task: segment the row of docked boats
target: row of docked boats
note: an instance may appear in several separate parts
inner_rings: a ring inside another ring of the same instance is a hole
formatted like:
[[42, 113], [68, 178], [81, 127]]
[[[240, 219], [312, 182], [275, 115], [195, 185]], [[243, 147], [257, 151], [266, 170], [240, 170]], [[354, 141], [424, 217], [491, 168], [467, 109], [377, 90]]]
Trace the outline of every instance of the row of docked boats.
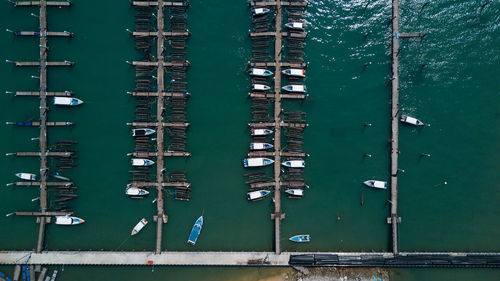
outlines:
[[[271, 71], [266, 69], [258, 68], [250, 68], [249, 71], [249, 75], [257, 77], [268, 77], [273, 75], [274, 73]], [[303, 69], [298, 69], [290, 68], [292, 69], [288, 69], [282, 70], [282, 74], [287, 75], [285, 76], [304, 78], [305, 76], [305, 72], [307, 72]]]
[[[262, 157], [252, 157], [250, 158], [245, 158], [243, 162], [244, 167], [248, 168], [253, 167], [261, 167], [273, 164], [274, 160], [268, 158]], [[303, 160], [288, 160], [290, 161], [285, 161], [280, 164], [282, 165], [289, 168], [304, 168], [305, 166], [305, 161]]]
[[[307, 90], [306, 86], [302, 84], [298, 85], [293, 84], [291, 85], [287, 85], [282, 87], [282, 89], [288, 92], [293, 93], [305, 93], [308, 91]], [[267, 91], [271, 89], [271, 87], [267, 85], [263, 84], [259, 84], [255, 83], [257, 84], [252, 84], [252, 90], [255, 91]]]
[[[270, 194], [270, 190], [255, 190], [257, 191], [252, 191], [247, 193], [247, 199], [250, 201], [256, 201], [260, 200], [264, 198]], [[285, 192], [288, 196], [300, 198], [298, 197], [302, 197], [304, 193], [303, 189], [289, 189], [285, 190]]]

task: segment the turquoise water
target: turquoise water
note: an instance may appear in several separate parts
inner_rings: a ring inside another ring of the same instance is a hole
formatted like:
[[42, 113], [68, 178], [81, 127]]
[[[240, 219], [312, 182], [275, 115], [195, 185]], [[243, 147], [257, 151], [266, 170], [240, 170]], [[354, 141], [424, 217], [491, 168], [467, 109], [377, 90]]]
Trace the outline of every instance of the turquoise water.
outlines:
[[[500, 4], [493, 1], [480, 11], [481, 1], [449, 1], [428, 4], [419, 14], [423, 1], [402, 3], [401, 31], [427, 33], [425, 39], [403, 39], [401, 54], [401, 108], [432, 126], [420, 129], [401, 127], [400, 183], [399, 210], [402, 218], [400, 244], [402, 251], [443, 250], [500, 251], [498, 205], [500, 92], [499, 82]], [[282, 231], [283, 248], [288, 251], [305, 250], [346, 251], [367, 250], [390, 251], [390, 233], [384, 219], [389, 213], [388, 192], [369, 190], [360, 183], [367, 178], [388, 179], [389, 162], [387, 141], [390, 137], [389, 119], [390, 89], [387, 84], [390, 73], [390, 3], [384, 1], [353, 1], [311, 1], [308, 9], [309, 35], [305, 52], [309, 63], [307, 84], [311, 97], [302, 104], [285, 103], [286, 107], [306, 111], [309, 126], [304, 135], [304, 150], [310, 154], [304, 176], [310, 188], [302, 200], [284, 200], [283, 209], [286, 214]], [[128, 153], [134, 147], [127, 122], [132, 121], [135, 101], [125, 93], [132, 90], [135, 72], [124, 61], [141, 58], [125, 28], [133, 28], [134, 11], [127, 2], [77, 1], [72, 8], [49, 8], [49, 30], [75, 32], [75, 38], [50, 38], [50, 60], [71, 60], [77, 62], [73, 68], [50, 68], [49, 73], [49, 90], [72, 90], [87, 103], [76, 109], [52, 109], [48, 118], [53, 121], [76, 121], [75, 128], [49, 128], [49, 142], [68, 138], [78, 140], [79, 166], [66, 175], [76, 182], [79, 197], [73, 205], [77, 215], [88, 221], [76, 228], [48, 227], [46, 247], [51, 250], [60, 249], [153, 250], [155, 233], [152, 223], [136, 237], [126, 240], [131, 229], [143, 216], [151, 219], [156, 210], [150, 198], [138, 201], [124, 198], [123, 191], [129, 177]], [[194, 155], [188, 159], [167, 159], [167, 170], [187, 169], [192, 189], [191, 202], [177, 202], [167, 195], [166, 212], [170, 218], [165, 227], [163, 247], [167, 250], [273, 250], [273, 224], [269, 217], [273, 207], [270, 199], [250, 204], [245, 198], [244, 170], [241, 166], [250, 138], [246, 125], [250, 120], [250, 101], [247, 97], [250, 82], [244, 71], [252, 51], [246, 31], [250, 28], [249, 10], [244, 1], [192, 1], [189, 13], [189, 29], [192, 35], [188, 42], [189, 59], [192, 64], [188, 72], [189, 90], [193, 95], [188, 104], [188, 150]], [[37, 227], [32, 218], [8, 217], [1, 215], [12, 211], [37, 209], [37, 189], [2, 187], [0, 191], [0, 223], [9, 229], [0, 233], [0, 249], [31, 249], [35, 248]], [[37, 117], [37, 98], [13, 97], [1, 94], [0, 121], [25, 121]], [[37, 128], [13, 128], [1, 122], [0, 152], [35, 151], [38, 145], [28, 139], [38, 134]], [[2, 59], [35, 60], [38, 55], [38, 40], [31, 38], [15, 38], [10, 33], [1, 32]], [[9, 64], [0, 64], [0, 91], [38, 89], [37, 80], [29, 78], [38, 70], [15, 68]], [[38, 20], [28, 15], [38, 9], [13, 7], [1, 2], [2, 27], [18, 30], [35, 30]], [[0, 183], [14, 182], [13, 174], [20, 171], [34, 172], [39, 168], [36, 160], [1, 156]], [[441, 270], [417, 271], [402, 271], [403, 280], [431, 280], [432, 276], [473, 276], [483, 271], [455, 271]], [[206, 223], [195, 249], [185, 243], [192, 224], [203, 211]], [[311, 234], [312, 242], [306, 245], [293, 245], [286, 240], [290, 235], [304, 232]], [[188, 269], [171, 268], [154, 271], [157, 276], [184, 274]], [[216, 269], [196, 269], [187, 280], [216, 273]], [[115, 269], [94, 268], [88, 271], [111, 276]], [[431, 154], [430, 158], [420, 157], [421, 152]], [[131, 272], [118, 270], [117, 277]], [[359, 205], [361, 193], [364, 197], [364, 206]], [[75, 277], [85, 269], [74, 269]], [[372, 123], [371, 127], [363, 129], [364, 122]], [[228, 276], [241, 274], [231, 269]], [[364, 153], [372, 154], [373, 158], [363, 158]], [[486, 276], [499, 272], [484, 271]], [[138, 274], [150, 269], [137, 269]]]

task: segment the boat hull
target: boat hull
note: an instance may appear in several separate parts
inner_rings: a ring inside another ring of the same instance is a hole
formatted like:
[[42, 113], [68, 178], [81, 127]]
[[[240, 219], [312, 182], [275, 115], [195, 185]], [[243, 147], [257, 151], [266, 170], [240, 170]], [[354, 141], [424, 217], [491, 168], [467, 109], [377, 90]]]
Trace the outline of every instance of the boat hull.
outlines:
[[136, 225], [131, 232], [131, 234], [132, 236], [138, 234], [148, 223], [148, 221], [144, 218], [142, 219], [141, 220], [137, 225], [136, 223]]
[[310, 235], [296, 235], [289, 238], [289, 240], [293, 242], [299, 243], [303, 243], [310, 242]]
[[200, 234], [203, 226], [203, 216], [200, 216], [196, 221], [192, 228], [191, 232], [187, 241], [187, 243], [191, 245], [195, 245]]

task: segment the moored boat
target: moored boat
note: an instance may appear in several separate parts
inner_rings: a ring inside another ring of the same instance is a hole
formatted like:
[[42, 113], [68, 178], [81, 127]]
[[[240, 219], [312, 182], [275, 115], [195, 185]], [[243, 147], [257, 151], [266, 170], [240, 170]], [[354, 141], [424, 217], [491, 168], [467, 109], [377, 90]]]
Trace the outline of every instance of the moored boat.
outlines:
[[406, 123], [417, 126], [422, 126], [425, 124], [416, 118], [405, 115], [402, 115], [400, 121]]
[[69, 216], [55, 216], [55, 224], [60, 225], [77, 225], [85, 222], [86, 221], [82, 219], [77, 217], [71, 216], [67, 215]]
[[252, 76], [265, 77], [272, 76], [273, 74], [274, 73], [268, 70], [259, 68], [252, 68], [249, 70], [249, 74]]
[[250, 145], [250, 150], [265, 150], [270, 149], [274, 146], [272, 144], [259, 142], [252, 142]]
[[307, 235], [296, 235], [289, 238], [290, 241], [300, 243], [310, 242], [310, 235], [306, 234]]
[[287, 86], [283, 86], [282, 89], [289, 92], [298, 93], [305, 93], [306, 91], [306, 89], [305, 85], [285, 85]]
[[137, 137], [147, 136], [151, 135], [155, 133], [155, 131], [154, 129], [144, 128], [139, 128], [135, 129], [132, 129], [132, 136]]
[[253, 16], [259, 16], [264, 15], [270, 12], [270, 9], [268, 8], [256, 8], [252, 10]]
[[286, 69], [282, 71], [283, 74], [289, 76], [295, 77], [299, 77], [304, 78], [305, 76], [305, 70], [301, 69], [295, 69], [291, 68], [293, 69]]
[[289, 22], [285, 24], [286, 27], [293, 30], [298, 30], [303, 31], [305, 26], [303, 22]]
[[144, 218], [139, 222], [138, 222], [131, 232], [131, 234], [132, 236], [138, 234], [148, 223], [148, 221]]
[[191, 230], [187, 243], [193, 245], [195, 245], [202, 229], [203, 225], [203, 216], [200, 216], [196, 221]]
[[251, 135], [254, 136], [264, 136], [272, 134], [275, 131], [268, 129], [251, 129]]
[[36, 176], [35, 174], [27, 173], [16, 173], [15, 175], [19, 178], [25, 180], [34, 181], [36, 180]]
[[247, 194], [247, 199], [250, 201], [255, 201], [261, 199], [262, 199], [269, 194], [270, 194], [270, 191], [266, 190], [259, 190], [255, 191], [249, 192]]
[[132, 161], [131, 162], [132, 166], [150, 166], [154, 164], [154, 161], [147, 159], [138, 158], [134, 158], [130, 160]]
[[274, 160], [268, 158], [264, 158], [258, 157], [260, 158], [248, 158], [244, 159], [244, 167], [260, 167], [269, 165], [275, 162], [274, 161]]
[[368, 180], [363, 182], [364, 184], [370, 187], [380, 189], [387, 189], [387, 182], [383, 181], [373, 180]]
[[302, 197], [304, 192], [303, 189], [288, 189], [284, 192], [286, 193], [290, 196], [297, 197]]
[[148, 195], [149, 193], [147, 190], [136, 187], [127, 187], [125, 193], [127, 196], [134, 197], [143, 197]]
[[270, 86], [269, 86], [262, 84], [252, 84], [252, 90], [257, 91], [265, 91], [270, 90]]
[[79, 99], [71, 97], [54, 97], [53, 101], [54, 105], [67, 106], [76, 106], [84, 103], [83, 102], [83, 101]]
[[281, 163], [281, 164], [286, 167], [293, 168], [304, 168], [305, 166], [305, 161], [303, 160], [291, 160]]

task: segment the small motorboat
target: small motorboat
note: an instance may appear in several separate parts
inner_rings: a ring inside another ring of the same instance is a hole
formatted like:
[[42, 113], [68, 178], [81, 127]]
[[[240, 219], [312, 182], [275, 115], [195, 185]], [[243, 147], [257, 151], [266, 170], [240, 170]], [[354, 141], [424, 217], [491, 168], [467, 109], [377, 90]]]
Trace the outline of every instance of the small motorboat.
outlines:
[[405, 115], [402, 115], [400, 121], [406, 123], [413, 125], [419, 126], [423, 126], [425, 124], [416, 118]]
[[131, 232], [131, 234], [132, 236], [138, 234], [148, 223], [148, 222], [144, 217], [140, 222], [136, 224], [136, 225]]
[[259, 191], [255, 191], [249, 192], [247, 194], [247, 199], [250, 201], [255, 201], [261, 199], [262, 199], [269, 194], [270, 194], [270, 191], [266, 190], [257, 190]]
[[274, 163], [274, 160], [267, 158], [247, 158], [245, 159], [244, 160], [244, 167], [260, 167], [270, 165], [270, 164]]
[[289, 22], [284, 25], [289, 29], [296, 30], [298, 30], [303, 31], [305, 26], [303, 22]]
[[54, 97], [54, 99], [53, 101], [54, 105], [67, 106], [77, 106], [83, 104], [83, 101], [79, 99], [71, 97]]
[[256, 8], [252, 10], [253, 16], [259, 16], [264, 15], [270, 12], [270, 9], [268, 8]]
[[291, 160], [281, 163], [281, 164], [286, 167], [293, 168], [304, 168], [305, 166], [305, 161], [303, 160]]
[[19, 178], [25, 180], [31, 181], [35, 181], [36, 180], [36, 176], [35, 174], [27, 173], [16, 173], [15, 175]]
[[274, 146], [272, 144], [259, 142], [254, 142], [250, 143], [250, 150], [265, 150], [270, 149]]
[[262, 84], [252, 84], [252, 90], [257, 91], [265, 91], [270, 90], [270, 86], [269, 86]]
[[304, 192], [303, 189], [288, 189], [284, 192], [286, 193], [290, 196], [295, 197], [302, 197]]
[[249, 73], [251, 76], [264, 77], [272, 76], [273, 74], [273, 72], [269, 71], [269, 70], [257, 68], [251, 68], [249, 71]]
[[137, 129], [132, 129], [132, 136], [137, 137], [147, 136], [151, 135], [155, 133], [155, 130], [147, 128], [139, 128]]
[[289, 76], [295, 77], [299, 77], [303, 78], [305, 77], [305, 73], [306, 71], [302, 69], [295, 69], [291, 68], [293, 69], [287, 69], [282, 71], [283, 74]]
[[66, 215], [68, 216], [55, 216], [55, 224], [60, 225], [77, 225], [85, 222], [86, 221], [82, 219], [77, 217]]
[[370, 187], [380, 189], [387, 189], [387, 182], [383, 181], [373, 180], [368, 180], [363, 182], [364, 184]]
[[126, 190], [125, 194], [130, 197], [143, 197], [148, 195], [149, 193], [147, 190], [136, 187], [127, 187]]
[[306, 91], [306, 89], [305, 85], [285, 85], [287, 86], [283, 86], [282, 89], [289, 92], [298, 93], [305, 93]]
[[289, 238], [290, 241], [300, 243], [310, 242], [310, 235], [306, 234], [308, 235], [296, 235]]
[[268, 129], [251, 129], [251, 135], [254, 136], [264, 136], [272, 134], [275, 131]]
[[195, 245], [202, 229], [203, 225], [203, 216], [200, 216], [196, 221], [192, 228], [192, 229], [187, 242], [188, 244]]
[[138, 158], [134, 158], [130, 160], [132, 161], [131, 162], [132, 166], [150, 166], [154, 164], [154, 161], [147, 159]]

